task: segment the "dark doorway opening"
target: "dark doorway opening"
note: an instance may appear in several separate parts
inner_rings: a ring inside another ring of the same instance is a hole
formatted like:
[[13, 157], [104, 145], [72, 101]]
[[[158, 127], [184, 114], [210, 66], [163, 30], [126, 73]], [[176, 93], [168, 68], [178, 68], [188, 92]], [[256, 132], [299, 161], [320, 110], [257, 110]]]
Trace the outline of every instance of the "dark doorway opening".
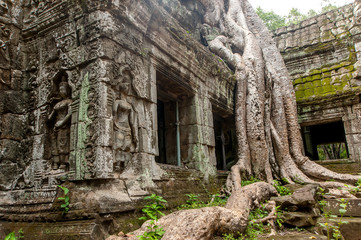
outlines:
[[302, 127], [302, 131], [304, 147], [306, 156], [313, 160], [339, 159], [345, 159], [349, 157], [347, 145], [343, 123], [342, 121], [336, 121], [336, 122], [307, 126]]
[[215, 113], [213, 114], [215, 141], [215, 149], [217, 165], [217, 170], [229, 170], [236, 162], [236, 143], [234, 127], [234, 123], [231, 118], [224, 118]]
[[184, 102], [191, 94], [191, 92], [187, 84], [181, 79], [163, 70], [157, 72], [156, 76], [157, 80], [157, 110], [158, 144], [158, 156], [156, 156], [156, 162], [160, 163], [181, 166], [181, 151], [180, 140], [181, 134], [186, 134], [180, 123], [180, 114], [182, 114], [182, 106]]

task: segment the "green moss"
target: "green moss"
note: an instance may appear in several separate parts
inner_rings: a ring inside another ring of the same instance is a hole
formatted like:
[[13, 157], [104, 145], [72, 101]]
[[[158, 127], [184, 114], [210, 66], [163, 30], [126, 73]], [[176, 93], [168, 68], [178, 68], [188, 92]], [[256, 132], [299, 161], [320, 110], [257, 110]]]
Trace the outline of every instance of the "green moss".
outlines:
[[81, 87], [80, 96], [78, 115], [77, 137], [77, 141], [75, 149], [75, 153], [76, 179], [80, 180], [83, 179], [85, 175], [88, 171], [86, 162], [85, 158], [86, 146], [87, 133], [87, 129], [91, 122], [91, 121], [88, 117], [87, 113], [89, 104], [88, 93], [90, 88], [89, 77], [88, 72], [84, 77]]
[[307, 82], [312, 81], [312, 77], [310, 76], [303, 78], [303, 82]]
[[303, 79], [302, 78], [298, 78], [294, 80], [293, 83], [294, 85], [299, 84], [303, 82]]
[[326, 79], [322, 79], [321, 82], [322, 86], [330, 85], [331, 81], [331, 78], [324, 78]]
[[322, 73], [322, 71], [318, 69], [315, 69], [310, 71], [310, 75], [313, 75]]
[[331, 76], [331, 71], [330, 73], [329, 69], [326, 69], [328, 70], [322, 73], [322, 78], [332, 77]]
[[321, 77], [322, 79], [321, 74], [315, 74], [317, 75], [312, 75], [312, 81], [321, 79]]
[[324, 91], [323, 87], [318, 87], [314, 89], [314, 94], [319, 96], [323, 94], [324, 92]]
[[309, 89], [313, 88], [313, 83], [311, 82], [307, 82], [305, 85], [304, 83], [305, 89]]
[[305, 96], [304, 91], [296, 91], [295, 96], [296, 94], [296, 101], [298, 101], [304, 98]]
[[315, 80], [314, 82], [313, 80], [313, 85], [316, 87], [318, 87], [322, 86], [321, 81], [322, 80]]
[[308, 97], [306, 98], [313, 96], [314, 94], [314, 89], [307, 89], [303, 92], [305, 93], [305, 97]]
[[323, 85], [324, 93], [329, 93], [333, 91], [333, 89], [331, 85], [325, 85], [324, 87]]

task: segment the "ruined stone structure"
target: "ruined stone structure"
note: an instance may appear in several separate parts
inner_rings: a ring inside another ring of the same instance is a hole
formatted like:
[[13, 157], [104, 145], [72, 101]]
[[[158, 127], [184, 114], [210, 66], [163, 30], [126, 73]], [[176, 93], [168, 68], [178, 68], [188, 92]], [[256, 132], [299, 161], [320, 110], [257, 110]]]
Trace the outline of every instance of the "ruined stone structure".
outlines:
[[333, 169], [348, 172], [360, 172], [361, 150], [361, 111], [360, 96], [361, 88], [359, 67], [360, 63], [361, 29], [358, 14], [358, 10], [353, 8], [353, 4], [325, 13], [306, 20], [298, 24], [278, 29], [274, 33], [274, 38], [283, 56], [293, 81], [297, 97], [299, 119], [302, 129], [305, 146], [305, 153], [314, 160], [318, 160], [317, 145], [332, 143], [346, 143], [348, 150], [348, 157], [353, 161], [342, 161], [350, 164], [329, 165]]
[[[65, 233], [76, 239], [98, 239], [118, 229], [127, 230], [134, 228], [131, 221], [126, 225], [116, 219], [135, 218], [130, 214], [139, 207], [139, 200], [153, 191], [166, 196], [172, 206], [177, 204], [185, 192], [203, 193], [221, 180], [217, 169], [226, 170], [234, 161], [235, 143], [233, 122], [235, 81], [231, 70], [204, 46], [208, 39], [218, 34], [209, 28], [205, 36], [201, 28], [204, 8], [198, 1], [178, 0], [121, 1], [117, 0], [15, 0], [1, 0], [0, 5], [0, 240], [7, 233], [23, 227], [27, 239], [60, 239]], [[293, 78], [299, 104], [300, 122], [304, 126], [343, 120], [350, 158], [360, 160], [360, 113], [358, 77], [359, 26], [355, 24], [351, 6], [346, 6], [343, 11], [324, 14], [291, 27], [278, 30], [275, 36]], [[70, 189], [70, 212], [64, 215], [57, 199], [61, 194], [60, 183]]]
[[[203, 46], [200, 32], [202, 4], [192, 1], [107, 1], [91, 0], [83, 1], [37, 0], [15, 1], [5, 0], [0, 3], [0, 218], [0, 239], [7, 233], [22, 227], [28, 239], [56, 239], [64, 234], [73, 235], [74, 239], [99, 239], [108, 231], [112, 231], [110, 213], [119, 214], [136, 209], [137, 200], [142, 199], [151, 190], [167, 196], [173, 205], [184, 192], [204, 192], [209, 185], [202, 185], [204, 181], [215, 182], [217, 166], [222, 169], [232, 161], [232, 134], [233, 94], [235, 86], [232, 73], [222, 60], [212, 54]], [[63, 216], [58, 198], [63, 193], [56, 185], [65, 184], [70, 190], [70, 212]], [[45, 221], [71, 221], [67, 223], [45, 223]]]

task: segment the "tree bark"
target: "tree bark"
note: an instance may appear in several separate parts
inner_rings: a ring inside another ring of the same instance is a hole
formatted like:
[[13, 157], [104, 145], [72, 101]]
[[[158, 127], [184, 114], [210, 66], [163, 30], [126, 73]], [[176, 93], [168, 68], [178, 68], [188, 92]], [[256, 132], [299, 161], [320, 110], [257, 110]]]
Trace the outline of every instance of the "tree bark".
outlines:
[[[241, 179], [254, 176], [270, 183], [274, 178], [285, 179], [290, 183], [295, 182], [312, 183], [318, 180], [327, 180], [332, 179], [347, 183], [354, 183], [360, 178], [352, 175], [335, 173], [311, 161], [302, 154], [302, 141], [298, 124], [296, 102], [292, 82], [281, 55], [273, 41], [270, 33], [255, 12], [247, 0], [229, 0], [227, 8], [219, 9], [226, 4], [219, 4], [216, 16], [211, 0], [200, 0], [207, 9], [206, 16], [214, 16], [214, 19], [205, 18], [205, 23], [213, 27], [219, 27], [222, 34], [209, 43], [210, 50], [225, 60], [235, 72], [237, 82], [236, 105], [236, 129], [238, 144], [238, 162], [233, 168], [228, 182], [231, 189], [239, 189]], [[320, 183], [326, 185], [330, 183]]]

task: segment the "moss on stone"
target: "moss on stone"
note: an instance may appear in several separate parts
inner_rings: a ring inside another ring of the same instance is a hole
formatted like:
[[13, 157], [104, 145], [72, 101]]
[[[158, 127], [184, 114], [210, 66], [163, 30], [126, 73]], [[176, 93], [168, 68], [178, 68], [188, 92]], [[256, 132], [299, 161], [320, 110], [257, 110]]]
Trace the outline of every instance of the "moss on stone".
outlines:
[[296, 101], [298, 101], [304, 98], [305, 94], [304, 96], [304, 91], [296, 91], [295, 96], [296, 94]]
[[310, 88], [312, 89], [306, 89], [304, 92], [306, 98], [308, 98], [314, 95], [314, 89]]
[[315, 87], [319, 87], [322, 86], [321, 80], [315, 80], [314, 82], [313, 80], [313, 84]]
[[299, 84], [303, 82], [303, 79], [302, 78], [298, 78], [294, 80], [293, 83], [294, 85]]
[[313, 83], [312, 82], [308, 82], [304, 85], [305, 87], [305, 89], [312, 89], [313, 87]]
[[312, 81], [321, 79], [321, 77], [322, 79], [321, 74], [315, 74], [317, 75], [312, 75]]
[[331, 81], [331, 78], [325, 78], [321, 80], [322, 87], [323, 86], [330, 85]]

